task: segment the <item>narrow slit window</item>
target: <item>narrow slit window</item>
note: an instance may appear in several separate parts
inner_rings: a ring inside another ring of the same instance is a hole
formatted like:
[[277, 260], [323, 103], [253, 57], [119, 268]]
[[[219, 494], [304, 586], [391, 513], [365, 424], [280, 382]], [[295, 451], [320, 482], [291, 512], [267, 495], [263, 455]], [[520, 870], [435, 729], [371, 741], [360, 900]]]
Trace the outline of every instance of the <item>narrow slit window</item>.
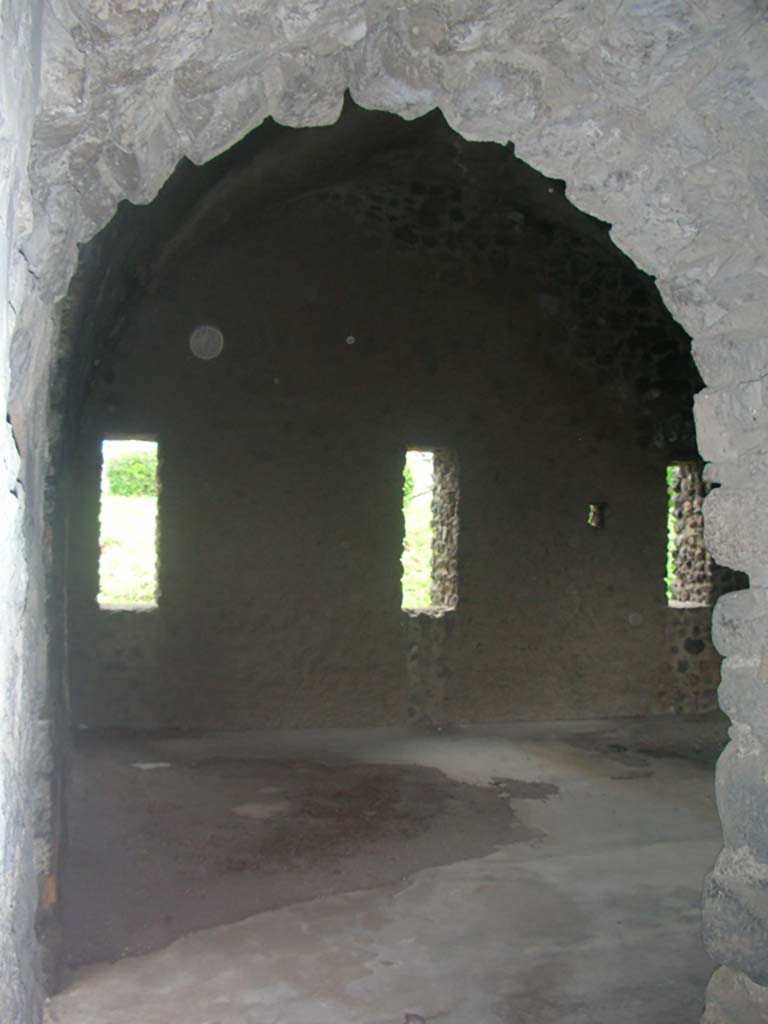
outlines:
[[438, 614], [456, 607], [458, 597], [457, 580], [458, 516], [459, 485], [457, 460], [454, 451], [442, 449], [410, 449], [406, 452], [403, 483], [403, 504], [404, 534], [402, 558], [402, 608], [408, 611], [427, 611]]
[[697, 462], [681, 462], [668, 465], [666, 471], [667, 499], [667, 556], [665, 580], [667, 603], [670, 607], [707, 607], [713, 603], [713, 561], [705, 547], [703, 529], [703, 501], [706, 494], [706, 485], [702, 478], [702, 465]]
[[158, 492], [158, 447], [156, 441], [141, 439], [107, 439], [102, 442], [102, 460], [100, 514], [99, 603], [100, 607], [120, 607], [140, 610], [155, 607], [157, 603], [157, 514]]

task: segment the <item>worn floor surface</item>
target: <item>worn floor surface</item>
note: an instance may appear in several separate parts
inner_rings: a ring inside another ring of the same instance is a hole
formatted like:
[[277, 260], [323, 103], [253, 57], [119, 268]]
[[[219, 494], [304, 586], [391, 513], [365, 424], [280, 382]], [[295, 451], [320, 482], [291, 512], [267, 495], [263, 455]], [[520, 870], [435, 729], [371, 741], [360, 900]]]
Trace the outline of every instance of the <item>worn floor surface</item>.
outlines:
[[50, 1021], [73, 1024], [450, 1024], [696, 1024], [710, 967], [699, 940], [700, 886], [721, 844], [712, 791], [712, 764], [726, 736], [721, 718], [481, 727], [422, 734], [389, 729], [245, 734], [82, 736], [77, 746], [70, 818], [71, 856], [64, 882], [67, 967], [63, 991], [49, 1004]]

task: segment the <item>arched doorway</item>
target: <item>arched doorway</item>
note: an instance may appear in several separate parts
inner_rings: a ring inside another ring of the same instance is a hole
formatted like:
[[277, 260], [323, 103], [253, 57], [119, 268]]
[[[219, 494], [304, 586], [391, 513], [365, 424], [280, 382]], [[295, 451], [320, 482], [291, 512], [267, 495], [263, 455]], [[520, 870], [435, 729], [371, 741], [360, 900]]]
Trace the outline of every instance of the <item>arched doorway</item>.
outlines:
[[[740, 453], [755, 451], [763, 428], [758, 384], [762, 364], [760, 270], [766, 232], [752, 156], [763, 117], [749, 90], [732, 88], [737, 66], [747, 81], [759, 80], [759, 15], [746, 3], [726, 23], [695, 10], [671, 23], [652, 12], [616, 26], [577, 13], [568, 19], [517, 10], [508, 24], [480, 18], [459, 21], [444, 11], [372, 15], [359, 7], [321, 17], [282, 12], [272, 22], [233, 11], [227, 24], [210, 22], [202, 11], [179, 27], [178, 12], [95, 15], [48, 25], [45, 80], [31, 180], [35, 226], [22, 245], [29, 268], [14, 291], [17, 327], [11, 419], [24, 458], [26, 498], [41, 493], [45, 472], [46, 340], [54, 335], [50, 314], [73, 268], [75, 240], [87, 237], [109, 216], [119, 195], [147, 198], [162, 183], [182, 148], [203, 159], [229, 144], [270, 110], [288, 123], [333, 120], [347, 83], [361, 102], [413, 116], [437, 103], [466, 137], [513, 139], [522, 155], [542, 170], [568, 178], [576, 202], [612, 221], [622, 248], [656, 273], [666, 302], [694, 337], [697, 357], [711, 387], [699, 401], [699, 443], [704, 457], [716, 463], [724, 486], [709, 500], [710, 544], [720, 560], [752, 574], [753, 588], [718, 614], [719, 645], [733, 658], [726, 669], [725, 706], [739, 728], [721, 769], [721, 803], [728, 847], [713, 884], [712, 942], [717, 954], [758, 982], [763, 979], [758, 925], [745, 930], [761, 874], [763, 846], [753, 802], [746, 811], [739, 795], [754, 789], [763, 761], [760, 719], [760, 640], [742, 624], [760, 622], [763, 551], [760, 530], [759, 467]], [[38, 626], [46, 621], [42, 583], [43, 524], [28, 499], [32, 583], [27, 595], [26, 679], [46, 677], [49, 659]], [[230, 34], [254, 33], [263, 26], [258, 46], [238, 50], [227, 72], [219, 57]], [[752, 982], [721, 972], [722, 999], [760, 1000]], [[136, 86], [115, 90], [126, 63], [145, 65], [146, 76], [130, 76]], [[585, 53], [600, 52], [598, 87], [582, 70]], [[34, 704], [31, 691], [20, 704], [20, 722], [29, 722]], [[49, 701], [40, 699], [35, 710], [46, 722], [54, 718]], [[58, 664], [55, 633], [50, 633], [52, 668]], [[636, 99], [658, 98], [638, 115]]]

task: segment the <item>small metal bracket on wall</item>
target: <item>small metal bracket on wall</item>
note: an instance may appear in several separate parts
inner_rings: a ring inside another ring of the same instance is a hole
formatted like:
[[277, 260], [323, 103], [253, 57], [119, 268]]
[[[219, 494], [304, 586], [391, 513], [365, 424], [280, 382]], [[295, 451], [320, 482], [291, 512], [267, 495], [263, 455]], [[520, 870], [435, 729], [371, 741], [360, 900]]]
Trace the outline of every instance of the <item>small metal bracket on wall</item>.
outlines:
[[605, 527], [605, 519], [607, 506], [607, 502], [595, 502], [589, 504], [588, 508], [587, 525], [592, 528], [601, 529]]

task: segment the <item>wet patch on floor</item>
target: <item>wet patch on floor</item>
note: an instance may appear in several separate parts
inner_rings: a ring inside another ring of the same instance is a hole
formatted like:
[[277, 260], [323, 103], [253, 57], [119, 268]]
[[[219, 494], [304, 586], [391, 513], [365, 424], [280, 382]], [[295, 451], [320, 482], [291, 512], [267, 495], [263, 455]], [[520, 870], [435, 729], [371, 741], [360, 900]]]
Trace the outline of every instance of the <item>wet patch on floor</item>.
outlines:
[[648, 769], [649, 770], [639, 770], [623, 772], [623, 773], [612, 774], [608, 777], [613, 781], [622, 781], [644, 779], [650, 778], [654, 774], [652, 770]]
[[560, 793], [560, 787], [551, 783], [535, 781], [527, 781], [509, 778], [496, 778], [492, 780], [492, 785], [497, 788], [499, 794], [511, 799], [524, 800], [545, 800]]
[[[67, 968], [143, 953], [165, 945], [189, 931], [232, 922], [261, 911], [329, 894], [399, 883], [421, 869], [486, 855], [502, 844], [530, 839], [531, 835], [499, 796], [545, 800], [558, 787], [501, 778], [493, 788], [451, 780], [436, 769], [409, 765], [366, 764], [334, 755], [320, 757], [199, 756], [188, 737], [180, 747], [165, 749], [173, 740], [91, 735], [80, 737], [74, 753], [73, 787], [70, 802], [70, 848], [63, 881], [64, 946]], [[136, 771], [135, 763], [157, 763], [164, 753], [171, 765], [162, 771]]]

